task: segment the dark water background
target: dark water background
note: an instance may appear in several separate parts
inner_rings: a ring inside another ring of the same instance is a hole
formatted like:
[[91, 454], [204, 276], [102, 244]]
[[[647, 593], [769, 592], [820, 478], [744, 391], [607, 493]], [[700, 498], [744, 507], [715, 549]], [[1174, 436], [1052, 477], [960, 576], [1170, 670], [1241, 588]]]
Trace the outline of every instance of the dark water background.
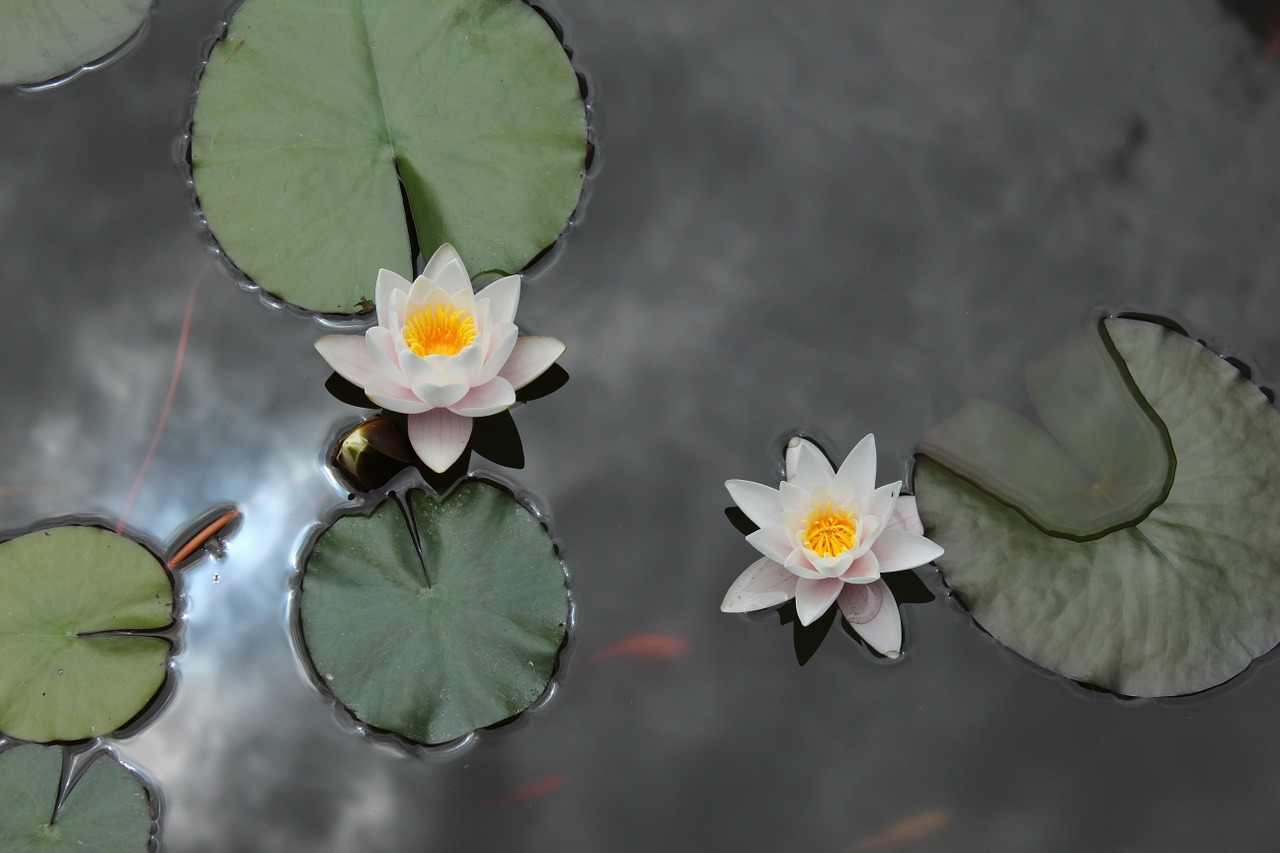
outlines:
[[[145, 41], [121, 62], [48, 93], [0, 92], [0, 339], [5, 418], [0, 419], [0, 528], [69, 513], [120, 517], [165, 401], [189, 291], [202, 272], [172, 414], [127, 519], [132, 530], [163, 543], [214, 504], [240, 503], [246, 515], [222, 562], [202, 561], [180, 578], [186, 606], [173, 700], [152, 723], [115, 746], [161, 789], [165, 851], [619, 850], [846, 850], [903, 817], [943, 809], [951, 821], [909, 850], [1269, 850], [1280, 796], [1280, 670], [1264, 661], [1226, 686], [1190, 699], [1131, 702], [1085, 691], [1022, 662], [976, 628], [930, 569], [919, 572], [939, 600], [905, 608], [907, 655], [885, 666], [837, 627], [804, 667], [777, 615], [720, 615], [722, 593], [755, 554], [724, 517], [726, 477], [775, 480], [782, 434], [816, 429], [840, 457], [867, 431], [877, 435], [883, 481], [899, 476], [920, 434], [975, 395], [1021, 404], [1021, 365], [1100, 305], [1164, 312], [1254, 360], [1263, 378], [1280, 376], [1280, 63], [1268, 62], [1266, 42], [1211, 0], [1105, 3], [933, 2], [566, 0], [549, 4], [591, 85], [600, 158], [582, 221], [522, 295], [521, 329], [565, 339], [570, 382], [553, 396], [515, 410], [527, 464], [515, 472], [472, 460], [535, 494], [565, 548], [579, 619], [549, 703], [455, 753], [404, 751], [362, 737], [309, 682], [291, 647], [286, 600], [299, 546], [316, 520], [346, 499], [321, 471], [320, 457], [337, 426], [362, 414], [324, 391], [329, 369], [312, 349], [320, 324], [264, 304], [210, 257], [174, 153], [198, 66], [227, 2], [159, 0]], [[638, 632], [681, 637], [694, 651], [672, 660], [586, 659]], [[514, 804], [493, 802], [540, 779], [545, 793]]]

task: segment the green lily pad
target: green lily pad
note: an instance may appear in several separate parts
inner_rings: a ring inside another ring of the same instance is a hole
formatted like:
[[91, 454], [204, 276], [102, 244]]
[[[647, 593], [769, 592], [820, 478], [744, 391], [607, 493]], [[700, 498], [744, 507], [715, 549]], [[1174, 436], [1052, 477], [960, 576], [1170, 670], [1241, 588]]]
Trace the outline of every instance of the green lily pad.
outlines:
[[[1007, 646], [1052, 671], [1126, 695], [1157, 696], [1197, 692], [1230, 679], [1280, 640], [1280, 510], [1273, 497], [1280, 478], [1280, 413], [1237, 369], [1196, 342], [1160, 326], [1135, 320], [1109, 319], [1104, 330], [1140, 398], [1167, 437], [1173, 460], [1171, 481], [1149, 484], [1164, 497], [1137, 518], [1087, 538], [1052, 534], [1036, 523], [1008, 494], [997, 495], [980, 480], [958, 474], [926, 453], [918, 459], [913, 485], [928, 535], [947, 550], [937, 562], [946, 580], [980, 625]], [[1141, 452], [1148, 463], [1159, 455], [1154, 448], [1134, 448], [1132, 431], [1076, 431], [1101, 445], [1096, 455], [1120, 460], [1124, 452]], [[1081, 425], [1098, 417], [1078, 400]], [[1063, 514], [1086, 518], [1088, 509], [1066, 508]], [[997, 425], [985, 434], [997, 439], [1003, 435]], [[977, 443], [971, 436], [950, 444]], [[963, 422], [940, 429], [973, 427]]]
[[0, 731], [21, 739], [40, 742], [67, 741], [107, 734], [137, 715], [162, 686], [171, 645], [164, 639], [119, 632], [160, 628], [172, 623], [173, 598], [170, 577], [155, 556], [133, 541], [101, 528], [69, 526], [34, 532], [0, 544], [0, 708]]
[[0, 751], [0, 835], [7, 853], [57, 853], [61, 851], [111, 851], [115, 853], [146, 853], [151, 836], [152, 816], [148, 794], [139, 777], [104, 752], [100, 752], [75, 783], [53, 817], [62, 775], [63, 752], [61, 748], [26, 745]]
[[265, 290], [312, 311], [351, 313], [372, 299], [376, 273], [381, 266], [412, 278], [416, 242], [429, 254], [441, 243], [453, 243], [472, 275], [518, 272], [560, 235], [580, 196], [586, 157], [585, 111], [577, 77], [555, 33], [535, 10], [519, 0], [316, 0], [301, 5], [249, 0], [236, 13], [224, 38], [214, 46], [201, 82], [193, 125], [191, 159], [199, 201], [214, 235], [237, 266]]
[[568, 604], [564, 570], [542, 524], [501, 488], [472, 479], [440, 499], [416, 489], [407, 495], [416, 537], [394, 496], [367, 513], [342, 517], [320, 536], [304, 566], [299, 608], [304, 642], [316, 671], [338, 699], [361, 721], [429, 745], [446, 742], [519, 714], [545, 691], [565, 636]]
[[127, 41], [145, 22], [152, 0], [0, 0], [0, 65], [0, 86], [40, 83], [76, 70], [103, 57]]

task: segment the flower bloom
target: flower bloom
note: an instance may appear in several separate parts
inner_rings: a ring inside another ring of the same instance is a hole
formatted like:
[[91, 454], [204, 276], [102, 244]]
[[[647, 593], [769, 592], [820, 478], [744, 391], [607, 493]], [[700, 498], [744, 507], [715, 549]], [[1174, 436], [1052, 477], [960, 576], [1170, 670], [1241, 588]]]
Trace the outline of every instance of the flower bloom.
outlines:
[[868, 435], [854, 448], [836, 472], [817, 446], [800, 437], [792, 438], [786, 452], [785, 479], [776, 490], [750, 481], [730, 480], [725, 484], [736, 505], [760, 528], [746, 538], [763, 556], [742, 573], [730, 588], [720, 608], [726, 612], [742, 612], [772, 607], [794, 598], [800, 623], [809, 626], [835, 602], [855, 630], [879, 653], [895, 658], [901, 651], [901, 625], [897, 604], [880, 574], [914, 568], [936, 559], [944, 551], [924, 536], [914, 497], [900, 495], [901, 481], [875, 488], [876, 453], [873, 436]]
[[515, 393], [550, 367], [566, 348], [556, 337], [520, 336], [514, 321], [521, 283], [518, 274], [498, 279], [473, 295], [470, 279], [457, 252], [447, 243], [434, 252], [423, 273], [412, 284], [389, 269], [380, 270], [376, 283], [375, 304], [378, 323], [360, 338], [352, 335], [327, 335], [317, 340], [314, 346], [336, 372], [363, 389], [370, 401], [388, 410], [408, 415], [408, 436], [416, 454], [434, 471], [443, 472], [460, 457], [472, 433], [472, 419], [502, 412], [515, 404]]

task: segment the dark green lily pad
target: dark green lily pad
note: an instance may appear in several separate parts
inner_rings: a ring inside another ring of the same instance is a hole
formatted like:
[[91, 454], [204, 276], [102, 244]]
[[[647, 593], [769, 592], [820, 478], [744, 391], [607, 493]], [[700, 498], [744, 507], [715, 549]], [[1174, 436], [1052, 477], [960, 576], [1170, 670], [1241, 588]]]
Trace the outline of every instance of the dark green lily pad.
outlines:
[[214, 47], [200, 85], [192, 136], [192, 168], [201, 206], [218, 241], [243, 272], [268, 291], [312, 311], [351, 313], [372, 297], [377, 269], [384, 267], [412, 278], [415, 242], [429, 254], [443, 242], [454, 244], [471, 275], [518, 272], [560, 235], [580, 196], [586, 157], [585, 111], [577, 78], [556, 35], [537, 12], [519, 0], [318, 0], [301, 5], [249, 0], [237, 11], [224, 39]]
[[[1196, 342], [1155, 324], [1110, 318], [1104, 328], [1140, 396], [1166, 434], [1175, 460], [1165, 496], [1147, 514], [1083, 541], [1047, 532], [1023, 510], [943, 466], [926, 452], [915, 468], [915, 496], [929, 536], [947, 550], [937, 562], [948, 584], [986, 630], [1019, 653], [1058, 673], [1126, 695], [1157, 696], [1197, 692], [1228, 680], [1280, 640], [1280, 507], [1275, 500], [1275, 483], [1280, 482], [1280, 414], [1237, 369]], [[1100, 446], [1098, 455], [1117, 459], [1132, 449], [1132, 432], [1088, 432]], [[1082, 424], [1096, 415], [1079, 402]], [[1148, 447], [1145, 459], [1158, 455]]]
[[0, 86], [41, 83], [74, 71], [103, 57], [125, 42], [141, 28], [151, 6], [151, 0], [0, 0]]
[[34, 532], [0, 544], [0, 709], [0, 732], [36, 742], [67, 741], [107, 734], [137, 715], [157, 692], [164, 681], [171, 646], [165, 639], [119, 633], [165, 627], [172, 622], [173, 598], [169, 576], [156, 557], [136, 543], [105, 529], [70, 526]]
[[58, 853], [62, 851], [107, 851], [114, 853], [147, 852], [153, 823], [148, 793], [138, 777], [104, 752], [96, 756], [72, 787], [53, 819], [62, 773], [62, 748], [27, 745], [0, 751], [0, 835], [5, 853]]
[[514, 716], [530, 706], [545, 691], [566, 633], [568, 601], [563, 568], [541, 523], [502, 489], [479, 481], [468, 481], [441, 500], [416, 489], [407, 495], [416, 538], [395, 498], [386, 499], [367, 514], [343, 516], [320, 536], [305, 564], [299, 606], [304, 642], [318, 676], [359, 720], [425, 744], [443, 743]]

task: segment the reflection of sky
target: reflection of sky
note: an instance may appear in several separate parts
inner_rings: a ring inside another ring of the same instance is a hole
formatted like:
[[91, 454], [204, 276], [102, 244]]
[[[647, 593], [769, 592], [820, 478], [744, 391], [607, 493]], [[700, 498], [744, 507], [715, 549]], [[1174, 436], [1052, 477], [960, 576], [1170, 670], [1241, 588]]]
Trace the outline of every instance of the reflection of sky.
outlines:
[[[844, 849], [900, 818], [939, 807], [955, 814], [948, 829], [916, 850], [1259, 847], [1280, 789], [1272, 729], [1280, 692], [1269, 666], [1206, 698], [1131, 707], [1067, 687], [1004, 652], [944, 601], [907, 609], [908, 654], [899, 666], [877, 666], [837, 629], [804, 669], [775, 616], [724, 617], [715, 608], [752, 553], [723, 517], [725, 477], [772, 477], [771, 442], [793, 427], [818, 427], [842, 451], [875, 430], [887, 479], [927, 428], [974, 395], [1018, 402], [1021, 364], [1097, 305], [1131, 304], [1175, 313], [1254, 356], [1268, 377], [1280, 374], [1278, 316], [1280, 73], [1214, 4], [1033, 5], [987, 2], [626, 4], [564, 0], [555, 6], [591, 79], [602, 165], [582, 222], [522, 298], [521, 324], [567, 341], [565, 388], [515, 412], [528, 462], [516, 476], [548, 510], [572, 572], [579, 627], [557, 697], [542, 710], [446, 759], [364, 741], [308, 683], [289, 646], [285, 603], [296, 550], [310, 523], [341, 500], [316, 467], [334, 423], [357, 413], [323, 391], [328, 371], [310, 348], [319, 328], [237, 289], [217, 266], [200, 285], [176, 404], [128, 521], [161, 543], [213, 505], [234, 501], [247, 511], [224, 559], [188, 569], [178, 689], [162, 715], [119, 748], [163, 788], [166, 851], [482, 849]], [[188, 289], [207, 262], [171, 152], [199, 47], [225, 4], [159, 4], [147, 42], [118, 66], [41, 96], [0, 96], [0, 280], [12, 311], [0, 317], [6, 408], [0, 527], [73, 511], [119, 515], [165, 399]], [[637, 632], [674, 633], [696, 649], [676, 662], [585, 661], [603, 646]], [[568, 777], [556, 792], [515, 807], [483, 804], [551, 774]]]

